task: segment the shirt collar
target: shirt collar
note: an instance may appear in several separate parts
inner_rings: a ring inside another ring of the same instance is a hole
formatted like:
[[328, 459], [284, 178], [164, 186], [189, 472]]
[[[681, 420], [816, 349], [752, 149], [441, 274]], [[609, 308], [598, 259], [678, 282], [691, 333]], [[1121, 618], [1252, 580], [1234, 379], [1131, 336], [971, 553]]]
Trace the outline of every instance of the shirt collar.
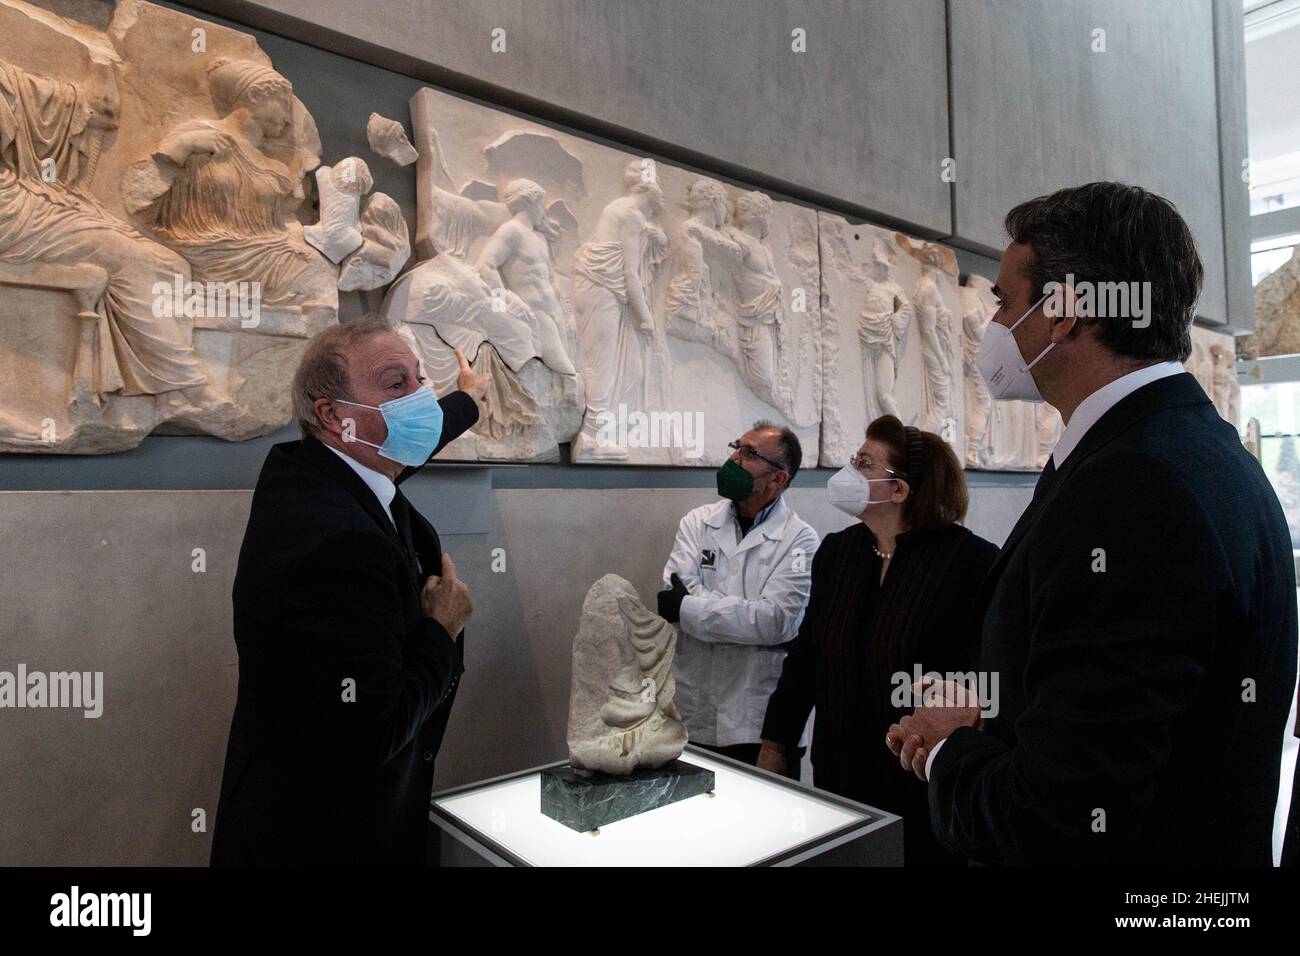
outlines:
[[392, 520], [391, 504], [396, 494], [396, 486], [391, 479], [379, 472], [361, 463], [330, 445], [321, 443], [336, 455], [352, 469], [372, 491], [388, 515]]
[[1146, 385], [1163, 378], [1184, 372], [1182, 364], [1173, 360], [1143, 367], [1120, 377], [1095, 391], [1082, 401], [1075, 410], [1056, 445], [1051, 456], [1056, 467], [1060, 468], [1067, 457], [1078, 445], [1088, 430], [1108, 411], [1126, 397]]
[[[779, 518], [784, 512], [777, 507], [783, 504], [783, 496], [779, 495], [771, 503], [754, 516], [754, 520], [750, 528], [750, 534], [756, 531], [774, 514]], [[738, 531], [740, 531], [738, 517], [734, 503], [730, 503], [731, 507], [723, 511], [724, 515], [729, 516], [735, 523]], [[747, 537], [743, 533], [740, 537]], [[769, 533], [764, 530], [764, 534]]]

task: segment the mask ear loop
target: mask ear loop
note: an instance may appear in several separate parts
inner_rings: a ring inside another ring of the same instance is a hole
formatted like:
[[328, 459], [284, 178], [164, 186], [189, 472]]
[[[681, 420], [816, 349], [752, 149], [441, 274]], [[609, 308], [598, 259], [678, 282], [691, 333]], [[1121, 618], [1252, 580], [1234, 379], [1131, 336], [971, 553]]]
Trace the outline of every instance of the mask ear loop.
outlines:
[[[362, 403], [358, 403], [347, 400], [335, 399], [331, 399], [331, 401], [375, 410], [383, 412], [378, 406], [369, 405]], [[350, 442], [358, 442], [379, 450], [382, 445], [369, 442], [354, 435], [348, 439], [344, 439], [345, 443]]]
[[[1008, 327], [1008, 332], [1012, 332], [1044, 302], [1052, 293], [1049, 292], [1040, 297], [1029, 310], [1024, 313], [1014, 324]], [[1049, 352], [1054, 348], [1057, 343], [1050, 342], [1035, 358], [1023, 367], [1022, 373], [1027, 373]]]
[[1014, 323], [1008, 327], [1008, 331], [1014, 331], [1025, 319], [1036, 311], [1039, 307], [1052, 293], [1044, 293], [1044, 294]]

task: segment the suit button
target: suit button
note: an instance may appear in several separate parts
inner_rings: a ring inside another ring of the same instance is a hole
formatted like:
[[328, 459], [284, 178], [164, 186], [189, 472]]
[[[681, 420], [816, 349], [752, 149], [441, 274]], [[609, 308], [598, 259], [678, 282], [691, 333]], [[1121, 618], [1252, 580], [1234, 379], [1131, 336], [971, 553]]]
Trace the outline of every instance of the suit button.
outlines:
[[427, 750], [423, 754], [423, 758], [425, 762], [432, 762], [434, 758], [433, 751]]

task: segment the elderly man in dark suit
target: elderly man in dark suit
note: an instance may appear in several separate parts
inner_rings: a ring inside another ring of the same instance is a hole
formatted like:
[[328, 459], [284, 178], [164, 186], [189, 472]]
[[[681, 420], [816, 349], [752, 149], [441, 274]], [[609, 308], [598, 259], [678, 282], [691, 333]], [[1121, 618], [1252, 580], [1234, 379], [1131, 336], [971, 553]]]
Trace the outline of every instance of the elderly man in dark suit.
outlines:
[[932, 826], [943, 845], [987, 864], [1269, 865], [1283, 735], [1296, 673], [1296, 581], [1287, 524], [1267, 477], [1180, 362], [1190, 354], [1189, 328], [1203, 273], [1190, 231], [1170, 203], [1137, 187], [1096, 182], [1023, 203], [1005, 218], [1010, 238], [994, 289], [1000, 303], [978, 361], [995, 397], [1045, 400], [1061, 412], [1066, 427], [1028, 505], [974, 602], [980, 670], [1000, 673], [999, 709], [986, 720], [973, 708], [941, 704], [958, 696], [951, 684], [889, 730], [886, 741], [905, 767], [928, 779]]
[[487, 377], [474, 374], [458, 351], [458, 389], [438, 401], [420, 377], [417, 358], [383, 319], [369, 317], [329, 328], [311, 340], [292, 383], [294, 411], [304, 438], [272, 448], [258, 480], [233, 588], [234, 629], [240, 667], [238, 697], [232, 722], [212, 847], [212, 864], [417, 864], [422, 862], [434, 765], [463, 668], [463, 626], [472, 611], [469, 593], [431, 527], [396, 487], [440, 449], [475, 423]]

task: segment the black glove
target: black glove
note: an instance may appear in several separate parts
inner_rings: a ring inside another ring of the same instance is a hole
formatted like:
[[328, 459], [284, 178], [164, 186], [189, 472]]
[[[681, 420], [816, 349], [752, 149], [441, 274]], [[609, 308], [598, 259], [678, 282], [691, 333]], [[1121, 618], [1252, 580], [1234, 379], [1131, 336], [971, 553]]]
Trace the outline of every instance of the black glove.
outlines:
[[682, 582], [677, 573], [674, 572], [670, 577], [671, 589], [658, 592], [658, 614], [671, 623], [678, 623], [680, 618], [680, 611], [682, 600], [690, 593]]

